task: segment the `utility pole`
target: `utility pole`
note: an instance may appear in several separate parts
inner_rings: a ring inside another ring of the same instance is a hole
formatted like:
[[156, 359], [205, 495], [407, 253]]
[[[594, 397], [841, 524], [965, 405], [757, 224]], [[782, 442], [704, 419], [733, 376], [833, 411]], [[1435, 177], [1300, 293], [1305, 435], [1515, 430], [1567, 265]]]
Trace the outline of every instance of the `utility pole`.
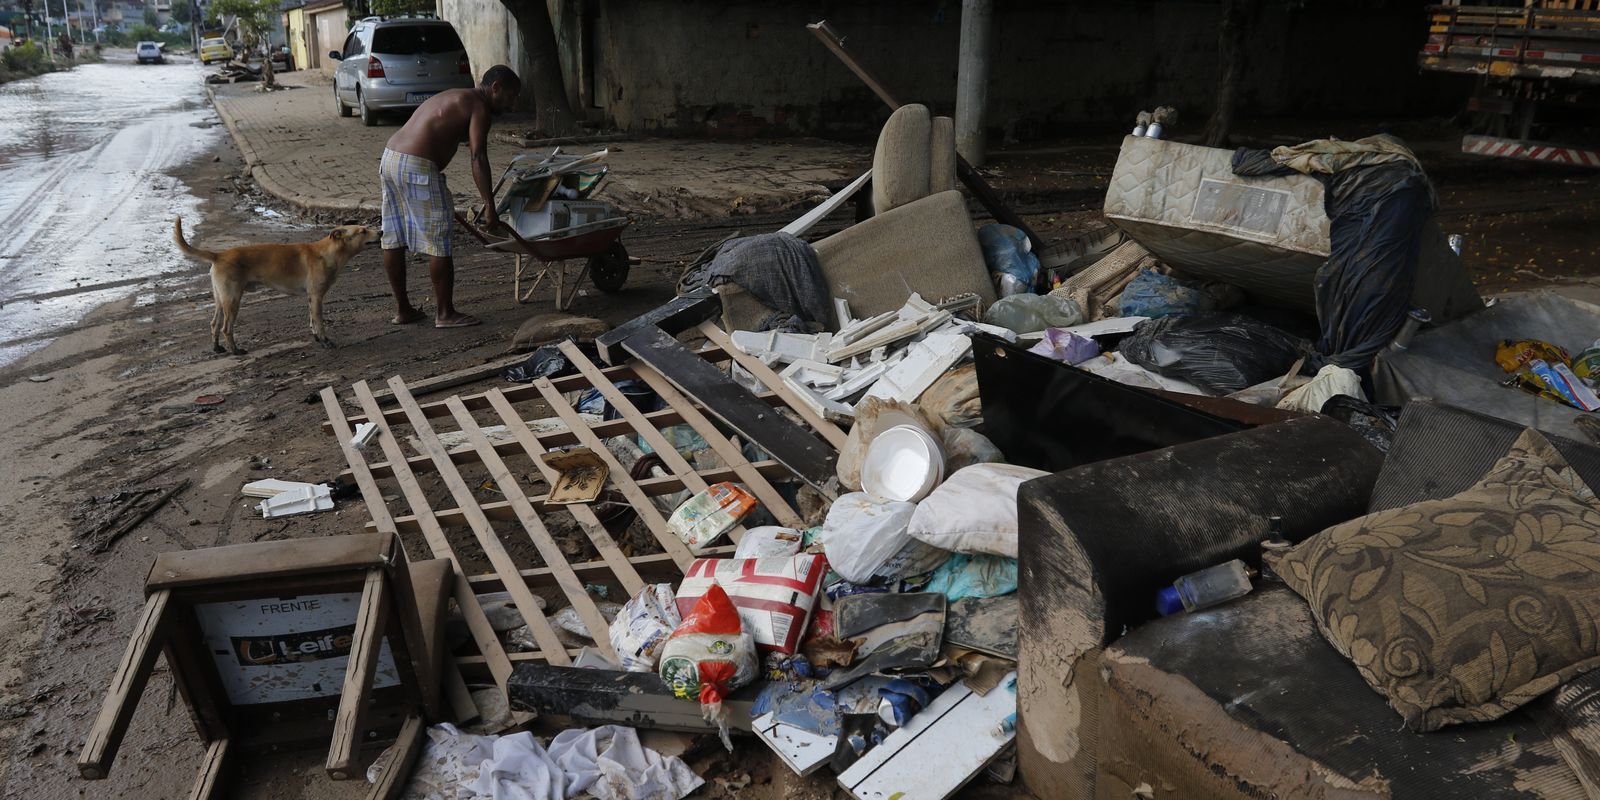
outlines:
[[983, 164], [986, 156], [985, 127], [988, 87], [991, 69], [992, 37], [992, 0], [962, 0], [961, 32], [960, 36], [955, 124], [956, 147], [959, 154], [975, 167]]

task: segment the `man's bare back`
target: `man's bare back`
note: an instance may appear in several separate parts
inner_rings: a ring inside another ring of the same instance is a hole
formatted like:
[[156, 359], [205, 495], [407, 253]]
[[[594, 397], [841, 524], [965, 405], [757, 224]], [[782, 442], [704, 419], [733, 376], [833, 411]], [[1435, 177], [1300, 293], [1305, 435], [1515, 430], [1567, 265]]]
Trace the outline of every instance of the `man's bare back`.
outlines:
[[433, 162], [441, 170], [447, 167], [461, 144], [469, 141], [474, 116], [479, 116], [486, 130], [490, 111], [489, 101], [478, 88], [448, 90], [432, 96], [417, 107], [408, 121], [388, 141], [387, 148], [393, 151], [425, 158]]

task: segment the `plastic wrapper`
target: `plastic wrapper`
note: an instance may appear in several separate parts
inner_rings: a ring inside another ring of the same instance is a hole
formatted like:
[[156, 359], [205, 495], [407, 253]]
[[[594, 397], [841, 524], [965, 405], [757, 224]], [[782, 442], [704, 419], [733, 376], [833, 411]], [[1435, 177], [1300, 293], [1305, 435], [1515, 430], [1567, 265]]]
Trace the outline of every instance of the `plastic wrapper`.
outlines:
[[1031, 244], [1026, 235], [1014, 227], [1002, 224], [989, 224], [979, 228], [978, 237], [988, 269], [995, 276], [998, 292], [1001, 296], [1030, 292], [1035, 282], [1040, 264], [1036, 255], [1031, 252]]
[[1580, 353], [1572, 360], [1572, 370], [1578, 377], [1586, 381], [1593, 387], [1600, 383], [1600, 340], [1597, 340], [1593, 345]]
[[658, 674], [678, 698], [699, 701], [705, 719], [717, 725], [724, 746], [731, 752], [732, 748], [723, 700], [733, 690], [751, 683], [758, 675], [756, 646], [752, 637], [743, 631], [738, 609], [720, 585], [712, 584], [701, 599], [673, 632], [663, 648]]
[[[504, 371], [502, 377], [509, 382], [522, 383], [530, 383], [540, 378], [557, 377], [578, 373], [577, 369], [560, 349], [561, 343], [544, 345], [538, 348], [523, 363], [511, 367]], [[574, 337], [568, 336], [562, 342], [575, 342]]]
[[911, 503], [879, 501], [864, 493], [842, 495], [830, 509], [825, 522], [823, 535], [824, 551], [830, 565], [841, 577], [853, 584], [882, 584], [929, 572], [947, 557], [947, 552], [912, 538], [907, 530], [917, 506]]
[[704, 491], [696, 494], [677, 508], [668, 521], [668, 528], [680, 538], [694, 555], [698, 556], [757, 506], [757, 500], [740, 486], [727, 482], [711, 485]]
[[799, 531], [781, 526], [763, 526], [748, 530], [738, 544], [733, 555], [735, 560], [778, 557], [790, 557], [796, 555], [801, 547], [803, 536]]
[[1041, 331], [1051, 327], [1065, 328], [1080, 324], [1084, 319], [1083, 310], [1077, 302], [1065, 296], [1051, 295], [1018, 294], [1002, 298], [984, 312], [982, 321], [987, 324], [1000, 326], [1020, 334]]
[[1535, 360], [1540, 360], [1550, 364], [1559, 363], [1571, 365], [1571, 357], [1565, 349], [1544, 341], [1543, 340], [1501, 340], [1496, 347], [1495, 361], [1505, 372], [1512, 373], [1521, 370]]
[[688, 614], [714, 584], [725, 591], [740, 614], [745, 633], [751, 636], [760, 652], [790, 655], [797, 651], [816, 605], [827, 568], [826, 560], [819, 555], [804, 554], [780, 558], [741, 559], [699, 559], [691, 564], [677, 590], [677, 605], [680, 613]]
[[1184, 317], [1166, 317], [1141, 323], [1120, 345], [1119, 352], [1133, 363], [1167, 377], [1182, 380], [1216, 396], [1230, 394], [1286, 373], [1296, 361], [1310, 352], [1308, 343], [1273, 326], [1237, 314], [1210, 314]]
[[967, 598], [985, 598], [1005, 595], [1016, 591], [1018, 576], [1016, 558], [983, 554], [977, 555], [955, 554], [933, 573], [926, 591], [945, 594], [950, 603]]
[[1100, 355], [1102, 349], [1094, 340], [1068, 331], [1055, 328], [1047, 328], [1043, 339], [1028, 350], [1033, 353], [1071, 365], [1076, 365]]
[[1153, 270], [1144, 270], [1134, 277], [1121, 294], [1119, 304], [1121, 316], [1142, 316], [1151, 318], [1208, 313], [1216, 311], [1218, 306], [1217, 300], [1200, 285]]
[[624, 670], [635, 672], [652, 672], [656, 670], [662, 648], [681, 622], [672, 585], [663, 583], [647, 586], [627, 602], [610, 627], [610, 641]]
[[[569, 606], [556, 612], [551, 618], [552, 623], [557, 627], [582, 638], [593, 640], [597, 640], [597, 636], [588, 629], [575, 607]], [[622, 606], [616, 603], [604, 602], [596, 603], [597, 609], [608, 624], [613, 623], [622, 611]]]

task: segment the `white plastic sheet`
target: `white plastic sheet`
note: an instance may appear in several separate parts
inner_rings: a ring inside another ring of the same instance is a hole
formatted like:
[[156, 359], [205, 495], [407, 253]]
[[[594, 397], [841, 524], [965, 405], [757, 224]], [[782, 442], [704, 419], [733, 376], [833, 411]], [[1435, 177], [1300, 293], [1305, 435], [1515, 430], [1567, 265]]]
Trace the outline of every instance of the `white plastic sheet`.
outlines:
[[635, 729], [619, 726], [604, 726], [587, 730], [568, 730], [556, 736], [547, 751], [528, 731], [501, 737], [464, 734], [448, 723], [428, 728], [429, 739], [403, 796], [407, 800], [564, 800], [586, 794], [602, 800], [681, 800], [704, 783], [677, 757], [664, 757], [640, 744]]

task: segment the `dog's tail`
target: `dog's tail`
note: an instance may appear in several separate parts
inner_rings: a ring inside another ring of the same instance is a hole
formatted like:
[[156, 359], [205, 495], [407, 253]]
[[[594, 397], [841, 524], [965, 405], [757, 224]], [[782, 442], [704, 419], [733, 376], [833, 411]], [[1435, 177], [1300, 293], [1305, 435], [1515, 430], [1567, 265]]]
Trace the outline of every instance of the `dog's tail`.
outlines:
[[173, 234], [175, 242], [181, 251], [187, 256], [213, 263], [219, 255], [214, 252], [193, 247], [184, 239], [181, 216], [175, 219]]

